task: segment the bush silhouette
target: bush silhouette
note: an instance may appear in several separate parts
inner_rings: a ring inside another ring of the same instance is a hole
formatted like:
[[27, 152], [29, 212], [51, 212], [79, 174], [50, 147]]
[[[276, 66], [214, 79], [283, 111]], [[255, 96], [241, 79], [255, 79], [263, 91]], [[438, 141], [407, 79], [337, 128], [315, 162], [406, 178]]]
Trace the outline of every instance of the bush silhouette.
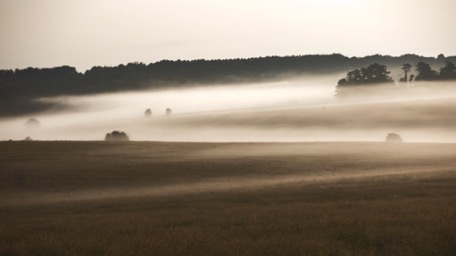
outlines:
[[112, 131], [111, 133], [107, 133], [105, 137], [105, 141], [129, 141], [129, 137], [128, 136], [125, 132], [119, 131]]
[[386, 138], [386, 142], [395, 142], [395, 143], [399, 142], [403, 142], [403, 141], [399, 134], [393, 133], [389, 133]]
[[25, 127], [30, 128], [37, 128], [41, 126], [41, 123], [35, 118], [30, 118], [24, 123]]
[[150, 108], [149, 108], [145, 110], [144, 115], [147, 119], [148, 118], [152, 116], [152, 112]]

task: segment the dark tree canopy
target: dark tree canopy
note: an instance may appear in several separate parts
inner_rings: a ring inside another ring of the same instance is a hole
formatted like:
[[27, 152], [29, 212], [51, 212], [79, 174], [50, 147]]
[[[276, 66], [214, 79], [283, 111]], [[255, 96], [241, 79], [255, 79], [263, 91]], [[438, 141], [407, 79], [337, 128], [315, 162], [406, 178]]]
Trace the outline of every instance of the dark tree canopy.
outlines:
[[129, 138], [126, 133], [121, 131], [116, 131], [116, 130], [109, 133], [107, 133], [105, 137], [105, 140], [108, 141], [129, 141]]
[[399, 80], [402, 82], [407, 82], [409, 81], [408, 76], [408, 74], [411, 70], [412, 65], [407, 63], [405, 64], [403, 64], [401, 69], [404, 71], [404, 77], [401, 79]]
[[440, 67], [440, 72], [433, 70], [429, 64], [424, 62], [419, 62], [416, 66], [416, 70], [418, 74], [416, 78], [417, 81], [424, 81], [445, 80], [456, 80], [456, 66], [453, 62], [449, 61], [445, 61], [445, 66], [441, 68]]
[[418, 80], [424, 81], [428, 81], [435, 80], [438, 78], [438, 74], [437, 71], [432, 70], [431, 66], [427, 63], [422, 62], [418, 62], [416, 66], [416, 70], [418, 73], [415, 79], [415, 80], [420, 81]]
[[[351, 96], [358, 93], [360, 87], [369, 88], [374, 88], [373, 84], [374, 85], [393, 84], [393, 79], [389, 76], [390, 72], [385, 65], [374, 63], [365, 68], [357, 69], [348, 72], [345, 78], [339, 80], [336, 89], [336, 96], [341, 97]], [[358, 86], [358, 91], [353, 89]]]
[[357, 69], [348, 72], [346, 78], [339, 80], [338, 86], [362, 85], [372, 84], [389, 83], [393, 82], [393, 79], [389, 76], [390, 72], [388, 71], [386, 66], [376, 63], [374, 63], [365, 68]]
[[[383, 84], [393, 82], [393, 80], [389, 75], [390, 71], [387, 71], [386, 66], [375, 63], [366, 68], [356, 69], [348, 72], [345, 78], [339, 80], [336, 89], [336, 96], [343, 96], [359, 94], [362, 90], [358, 89], [353, 91], [354, 86], [366, 86], [363, 88], [369, 88], [365, 85], [376, 84]], [[440, 69], [440, 73], [431, 68], [430, 64], [420, 61], [416, 65], [416, 69], [417, 75], [411, 74], [409, 78], [408, 74], [411, 70], [412, 64], [402, 64], [401, 68], [404, 73], [404, 77], [400, 78], [400, 82], [407, 82], [407, 84], [414, 81], [435, 81], [456, 80], [456, 66], [453, 62], [446, 60], [445, 62], [445, 66]], [[368, 93], [379, 92], [379, 90], [369, 90]], [[439, 56], [440, 60], [441, 59], [446, 57]], [[367, 92], [365, 89], [363, 92]]]
[[445, 62], [445, 66], [440, 69], [440, 71], [439, 78], [443, 80], [452, 80], [456, 79], [456, 66], [453, 62], [447, 61]]

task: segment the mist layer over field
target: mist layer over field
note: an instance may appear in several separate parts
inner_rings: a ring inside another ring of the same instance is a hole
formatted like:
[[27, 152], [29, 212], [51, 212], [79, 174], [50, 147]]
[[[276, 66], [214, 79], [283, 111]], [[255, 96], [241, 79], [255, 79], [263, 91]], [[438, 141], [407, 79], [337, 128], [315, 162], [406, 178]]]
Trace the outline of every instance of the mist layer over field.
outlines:
[[[28, 117], [0, 120], [0, 140], [19, 140], [29, 136], [37, 140], [103, 140], [105, 134], [114, 130], [124, 130], [134, 140], [185, 141], [283, 141], [383, 141], [387, 133], [397, 132], [408, 142], [456, 142], [456, 96], [456, 87], [454, 83], [417, 84], [413, 86], [395, 86], [382, 89], [380, 93], [353, 87], [352, 97], [341, 99], [335, 98], [335, 82], [341, 74], [331, 76], [303, 78], [279, 82], [203, 87], [193, 87], [154, 91], [129, 92], [75, 97], [62, 97], [39, 99], [45, 102], [59, 103], [67, 108], [33, 116], [40, 121], [41, 126], [33, 128], [23, 126]], [[151, 109], [153, 115], [147, 119], [144, 115], [145, 109]], [[167, 108], [173, 109], [170, 116], [164, 115]]]

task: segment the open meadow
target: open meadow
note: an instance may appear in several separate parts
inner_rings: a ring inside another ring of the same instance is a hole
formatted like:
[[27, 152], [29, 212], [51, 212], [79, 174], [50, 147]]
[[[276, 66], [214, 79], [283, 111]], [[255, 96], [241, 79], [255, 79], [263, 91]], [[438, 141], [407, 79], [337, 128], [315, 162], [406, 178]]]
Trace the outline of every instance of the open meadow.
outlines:
[[44, 141], [22, 142], [0, 142], [0, 255], [456, 255], [456, 144], [348, 142], [300, 143], [205, 143]]

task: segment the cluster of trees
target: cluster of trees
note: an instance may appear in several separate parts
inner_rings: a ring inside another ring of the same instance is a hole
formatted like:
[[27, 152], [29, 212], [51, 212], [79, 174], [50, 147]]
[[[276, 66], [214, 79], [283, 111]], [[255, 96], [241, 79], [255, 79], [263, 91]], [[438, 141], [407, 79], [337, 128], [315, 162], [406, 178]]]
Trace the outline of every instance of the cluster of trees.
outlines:
[[[383, 85], [393, 85], [394, 81], [385, 65], [374, 63], [365, 68], [357, 69], [348, 72], [345, 78], [339, 79], [336, 89], [337, 96], [340, 96], [353, 91], [346, 89], [350, 89], [356, 86]], [[404, 73], [404, 77], [400, 79], [400, 82], [425, 81], [435, 81], [456, 80], [456, 65], [450, 61], [445, 61], [445, 66], [440, 68], [440, 72], [433, 70], [429, 64], [424, 62], [418, 62], [415, 67], [416, 67], [417, 76], [413, 75], [408, 76], [409, 72], [411, 72], [412, 64], [402, 64], [402, 69]]]
[[447, 61], [446, 61], [444, 67], [440, 68], [440, 72], [433, 70], [429, 64], [424, 62], [419, 62], [416, 66], [416, 70], [418, 73], [415, 79], [418, 81], [418, 80], [425, 81], [446, 80], [456, 80], [456, 66], [453, 62]]
[[338, 80], [338, 86], [341, 87], [357, 85], [376, 84], [393, 82], [393, 80], [390, 76], [390, 71], [388, 71], [386, 66], [379, 64], [375, 63], [365, 68], [357, 69], [348, 72], [345, 78]]

